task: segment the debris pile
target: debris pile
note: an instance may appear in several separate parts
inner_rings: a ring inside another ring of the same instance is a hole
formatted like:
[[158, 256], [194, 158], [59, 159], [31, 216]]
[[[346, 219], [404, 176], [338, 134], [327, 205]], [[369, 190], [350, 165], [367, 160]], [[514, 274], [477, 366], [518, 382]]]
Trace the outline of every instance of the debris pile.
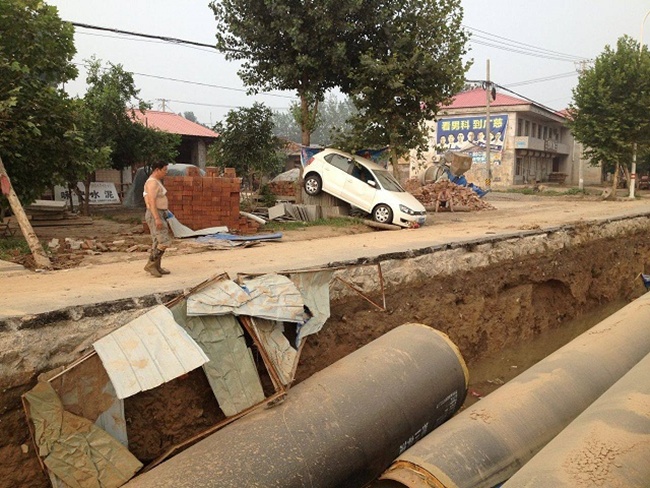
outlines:
[[427, 208], [431, 209], [436, 207], [455, 210], [472, 211], [491, 210], [496, 208], [480, 198], [472, 189], [458, 185], [447, 180], [421, 186], [415, 180], [409, 180], [405, 186], [410, 193]]

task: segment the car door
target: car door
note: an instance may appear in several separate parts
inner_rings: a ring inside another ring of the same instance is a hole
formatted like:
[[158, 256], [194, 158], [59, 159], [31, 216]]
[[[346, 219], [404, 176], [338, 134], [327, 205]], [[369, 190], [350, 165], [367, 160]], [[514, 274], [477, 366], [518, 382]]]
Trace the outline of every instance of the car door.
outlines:
[[323, 158], [330, 164], [323, 165], [323, 191], [337, 197], [342, 197], [344, 185], [349, 172], [351, 169], [352, 163], [348, 157], [335, 153], [330, 153]]
[[[373, 175], [367, 168], [357, 162], [352, 168], [349, 175], [346, 176], [345, 182], [342, 194], [345, 201], [367, 212], [371, 212], [378, 188], [378, 183]], [[375, 186], [372, 185], [369, 181], [374, 181]]]

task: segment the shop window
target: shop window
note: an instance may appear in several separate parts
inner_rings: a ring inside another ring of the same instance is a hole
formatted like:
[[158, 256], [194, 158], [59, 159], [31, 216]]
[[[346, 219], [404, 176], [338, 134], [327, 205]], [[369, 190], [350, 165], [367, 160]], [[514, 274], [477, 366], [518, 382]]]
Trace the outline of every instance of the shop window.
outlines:
[[518, 157], [516, 158], [515, 175], [517, 176], [521, 176], [523, 172], [523, 159], [522, 157]]

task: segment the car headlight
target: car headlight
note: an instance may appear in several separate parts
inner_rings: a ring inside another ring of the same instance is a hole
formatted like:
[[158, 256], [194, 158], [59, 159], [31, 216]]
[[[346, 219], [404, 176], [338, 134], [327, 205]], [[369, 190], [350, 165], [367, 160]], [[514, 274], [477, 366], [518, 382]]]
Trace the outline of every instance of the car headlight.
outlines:
[[407, 214], [411, 215], [415, 215], [415, 211], [404, 205], [400, 204], [399, 207], [400, 211]]

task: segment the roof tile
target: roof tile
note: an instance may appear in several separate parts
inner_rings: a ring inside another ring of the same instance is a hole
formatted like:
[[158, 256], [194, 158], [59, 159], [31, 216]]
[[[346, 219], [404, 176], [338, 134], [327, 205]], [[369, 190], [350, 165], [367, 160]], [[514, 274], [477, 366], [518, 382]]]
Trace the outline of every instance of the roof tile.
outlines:
[[193, 122], [181, 116], [171, 112], [165, 112], [148, 110], [144, 113], [136, 109], [135, 114], [136, 119], [145, 125], [165, 132], [182, 135], [212, 138], [217, 138], [219, 134], [199, 124]]

